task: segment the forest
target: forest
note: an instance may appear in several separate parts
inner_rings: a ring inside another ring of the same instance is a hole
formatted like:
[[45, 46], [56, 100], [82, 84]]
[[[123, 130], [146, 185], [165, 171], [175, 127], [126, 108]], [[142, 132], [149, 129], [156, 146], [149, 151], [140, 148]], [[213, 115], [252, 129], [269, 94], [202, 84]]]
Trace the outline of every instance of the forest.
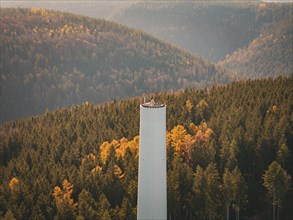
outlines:
[[[292, 143], [293, 107], [293, 76], [264, 79], [241, 81], [227, 85], [215, 86], [209, 89], [187, 89], [180, 91], [148, 94], [148, 97], [167, 104], [167, 137], [168, 219], [242, 219], [272, 219], [273, 213], [283, 219], [289, 219], [293, 216], [292, 209], [293, 194], [291, 177], [293, 173]], [[90, 102], [64, 109], [60, 108], [53, 111], [47, 111], [42, 115], [22, 119], [0, 125], [0, 218], [7, 219], [136, 219], [138, 157], [139, 153], [139, 108], [142, 98], [133, 98], [128, 100], [114, 101], [96, 105]]]
[[197, 56], [182, 50], [140, 31], [128, 28], [113, 22], [81, 16], [63, 12], [52, 11], [38, 8], [25, 9], [17, 8], [1, 8], [0, 42], [1, 56], [0, 70], [1, 88], [1, 112], [0, 123], [38, 114], [43, 114], [47, 109], [52, 110], [59, 107], [69, 107], [87, 101], [95, 103], [100, 103], [115, 99], [120, 99], [128, 97], [134, 97], [146, 93], [180, 89], [189, 87], [202, 88], [216, 84], [225, 84], [234, 80], [234, 76], [222, 68]]

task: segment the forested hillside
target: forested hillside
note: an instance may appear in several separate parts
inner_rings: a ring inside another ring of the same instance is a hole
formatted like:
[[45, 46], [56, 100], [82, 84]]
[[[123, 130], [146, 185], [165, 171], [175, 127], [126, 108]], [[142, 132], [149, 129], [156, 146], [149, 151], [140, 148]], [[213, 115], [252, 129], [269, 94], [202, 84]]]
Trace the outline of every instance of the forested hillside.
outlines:
[[271, 76], [274, 77], [280, 75], [288, 76], [293, 74], [293, 64], [292, 60], [293, 54], [293, 12], [291, 7], [289, 13], [286, 13], [281, 10], [274, 13], [279, 13], [282, 18], [280, 19], [274, 19], [274, 21], [264, 26], [261, 30], [259, 37], [250, 42], [248, 46], [238, 50], [231, 55], [226, 57], [224, 61], [219, 63], [226, 68], [236, 71], [242, 76], [251, 78]]
[[1, 85], [1, 109], [0, 122], [27, 116], [44, 113], [46, 109], [53, 109], [57, 107], [67, 107], [87, 101], [98, 103], [110, 100], [140, 95], [146, 92], [154, 92], [179, 89], [189, 87], [203, 88], [202, 87], [231, 82], [231, 77], [222, 69], [196, 56], [181, 50], [144, 33], [111, 22], [65, 13], [50, 11], [42, 9], [34, 8], [30, 9], [1, 9], [0, 43], [1, 55], [0, 71]]
[[[167, 103], [167, 113], [168, 219], [207, 219], [207, 215], [215, 219], [225, 219], [228, 211], [231, 219], [247, 218], [260, 219], [270, 219], [272, 215], [272, 203], [279, 211], [281, 219], [289, 219], [292, 215], [292, 184], [288, 175], [293, 176], [292, 140], [293, 78], [280, 78], [273, 79], [239, 82], [230, 85], [201, 90], [190, 89], [177, 93], [165, 93], [155, 94], [149, 97]], [[100, 105], [87, 103], [66, 109], [60, 109], [38, 116], [0, 125], [0, 156], [1, 160], [0, 179], [0, 217], [23, 219], [76, 219], [134, 219], [136, 215], [138, 156], [139, 107], [140, 99], [131, 99]]]
[[223, 60], [222, 64], [226, 67], [238, 72], [242, 77], [262, 77], [284, 75], [289, 75], [293, 73], [292, 62], [292, 28], [292, 4], [288, 3], [277, 4], [273, 3], [269, 3], [211, 2], [182, 2], [147, 2], [139, 3], [120, 11], [113, 19], [118, 22], [131, 26], [142, 29], [160, 38], [186, 49], [207, 59], [213, 61], [218, 61]]

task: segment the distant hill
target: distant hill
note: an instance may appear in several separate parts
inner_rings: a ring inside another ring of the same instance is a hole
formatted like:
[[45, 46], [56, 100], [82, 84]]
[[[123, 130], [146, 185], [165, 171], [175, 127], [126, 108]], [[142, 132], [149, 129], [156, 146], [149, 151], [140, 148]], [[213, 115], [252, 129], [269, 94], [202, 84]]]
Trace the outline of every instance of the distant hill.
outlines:
[[147, 2], [139, 3], [120, 11], [113, 19], [116, 21], [133, 27], [142, 29], [165, 40], [188, 50], [212, 61], [220, 61], [226, 67], [238, 72], [241, 76], [248, 77], [261, 77], [281, 75], [287, 75], [292, 73], [292, 8], [292, 4], [286, 3], [279, 4], [259, 2], [249, 3], [233, 2], [186, 2]]
[[109, 20], [113, 16], [120, 11], [137, 3], [138, 2], [132, 1], [105, 1], [95, 0], [87, 1], [86, 4], [78, 0], [67, 1], [61, 0], [54, 0], [56, 1], [46, 0], [32, 1], [22, 0], [18, 1], [12, 0], [1, 1], [1, 7], [6, 8], [32, 8], [34, 7], [47, 9], [51, 10], [55, 10], [72, 13], [87, 16], [94, 18], [105, 19]]
[[51, 11], [35, 8], [30, 9], [1, 9], [1, 37], [0, 41], [1, 57], [1, 113], [0, 122], [42, 113], [47, 109], [53, 109], [59, 107], [66, 107], [87, 101], [98, 103], [109, 100], [141, 95], [147, 92], [155, 92], [192, 87], [200, 88], [216, 84], [229, 83], [233, 79], [226, 71], [203, 59], [185, 51], [181, 50], [147, 34], [115, 23], [71, 14]]
[[293, 55], [293, 15], [291, 9], [291, 13], [285, 14], [281, 20], [277, 20], [264, 26], [261, 31], [259, 36], [251, 42], [250, 42], [248, 46], [238, 50], [231, 55], [226, 57], [224, 61], [220, 62], [224, 67], [238, 72], [241, 76], [253, 78], [270, 76], [275, 77], [279, 75], [286, 75], [288, 76], [293, 74], [293, 63], [292, 59]]
[[226, 55], [231, 53], [247, 44], [257, 36], [259, 32], [259, 27], [262, 22], [256, 20], [256, 11], [254, 8], [256, 4], [249, 3], [231, 2], [222, 3], [220, 2], [204, 2], [181, 1], [177, 2], [147, 2], [139, 3], [120, 11], [113, 19], [118, 22], [141, 29], [158, 37], [195, 53], [209, 60], [216, 61], [224, 59]]

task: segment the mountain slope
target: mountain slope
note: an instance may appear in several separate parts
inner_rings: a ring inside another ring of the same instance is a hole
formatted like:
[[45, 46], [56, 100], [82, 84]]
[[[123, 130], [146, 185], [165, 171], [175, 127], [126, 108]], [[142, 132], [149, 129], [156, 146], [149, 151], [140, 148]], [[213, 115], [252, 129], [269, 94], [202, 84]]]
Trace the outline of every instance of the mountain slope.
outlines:
[[81, 102], [90, 101], [96, 103], [103, 102], [108, 100], [140, 95], [146, 92], [153, 92], [190, 87], [200, 88], [218, 83], [228, 83], [233, 79], [222, 69], [198, 57], [163, 42], [147, 34], [111, 22], [59, 12], [49, 11], [42, 9], [33, 8], [31, 9], [1, 9], [1, 38], [0, 42], [1, 56], [1, 122], [44, 112], [46, 108], [53, 109], [57, 107], [67, 107]]
[[293, 74], [293, 64], [292, 60], [293, 54], [293, 45], [292, 41], [293, 37], [293, 25], [292, 21], [293, 19], [292, 10], [291, 13], [287, 15], [282, 19], [273, 23], [266, 25], [261, 32], [260, 36], [255, 39], [246, 47], [241, 49], [229, 56], [223, 61], [218, 64], [220, 64], [227, 68], [237, 72], [241, 75], [245, 77], [255, 78], [256, 77], [265, 77], [270, 76], [275, 77], [279, 75], [286, 75], [288, 76]]

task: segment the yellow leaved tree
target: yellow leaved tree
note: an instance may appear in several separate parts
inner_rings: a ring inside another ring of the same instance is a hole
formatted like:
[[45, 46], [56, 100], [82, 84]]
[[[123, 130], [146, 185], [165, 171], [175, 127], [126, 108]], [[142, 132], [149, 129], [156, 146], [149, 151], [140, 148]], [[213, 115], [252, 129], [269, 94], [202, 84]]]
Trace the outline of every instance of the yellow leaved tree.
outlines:
[[76, 214], [77, 205], [79, 204], [73, 202], [75, 201], [71, 198], [73, 191], [73, 185], [66, 179], [65, 179], [62, 184], [62, 190], [59, 186], [55, 186], [53, 195], [58, 212], [59, 217], [62, 219], [73, 219]]
[[121, 140], [116, 140], [114, 139], [111, 143], [107, 142], [102, 143], [102, 144], [100, 147], [100, 155], [101, 161], [105, 164], [111, 153], [113, 153], [113, 148], [115, 151], [115, 157], [118, 158], [122, 158], [124, 157], [127, 150], [128, 149], [130, 149], [132, 153], [133, 154], [137, 156], [138, 156], [139, 144], [139, 136], [135, 136], [133, 140], [129, 141], [125, 138], [119, 139]]
[[115, 164], [114, 167], [114, 174], [119, 178], [123, 178], [125, 174], [123, 172], [119, 166]]
[[100, 156], [103, 163], [105, 164], [106, 160], [108, 156], [108, 152], [110, 151], [110, 147], [111, 147], [109, 143], [110, 142], [104, 142], [100, 147]]
[[9, 183], [9, 188], [11, 189], [12, 193], [19, 193], [20, 191], [20, 181], [15, 177], [13, 177]]
[[193, 106], [190, 100], [187, 100], [186, 103], [186, 109], [187, 109], [190, 114], [191, 112], [191, 111], [193, 107]]
[[182, 125], [178, 125], [172, 129], [170, 133], [171, 141], [171, 145], [174, 147], [175, 151], [175, 152], [179, 152], [181, 149], [185, 139], [185, 137], [187, 134], [186, 130], [185, 129]]

